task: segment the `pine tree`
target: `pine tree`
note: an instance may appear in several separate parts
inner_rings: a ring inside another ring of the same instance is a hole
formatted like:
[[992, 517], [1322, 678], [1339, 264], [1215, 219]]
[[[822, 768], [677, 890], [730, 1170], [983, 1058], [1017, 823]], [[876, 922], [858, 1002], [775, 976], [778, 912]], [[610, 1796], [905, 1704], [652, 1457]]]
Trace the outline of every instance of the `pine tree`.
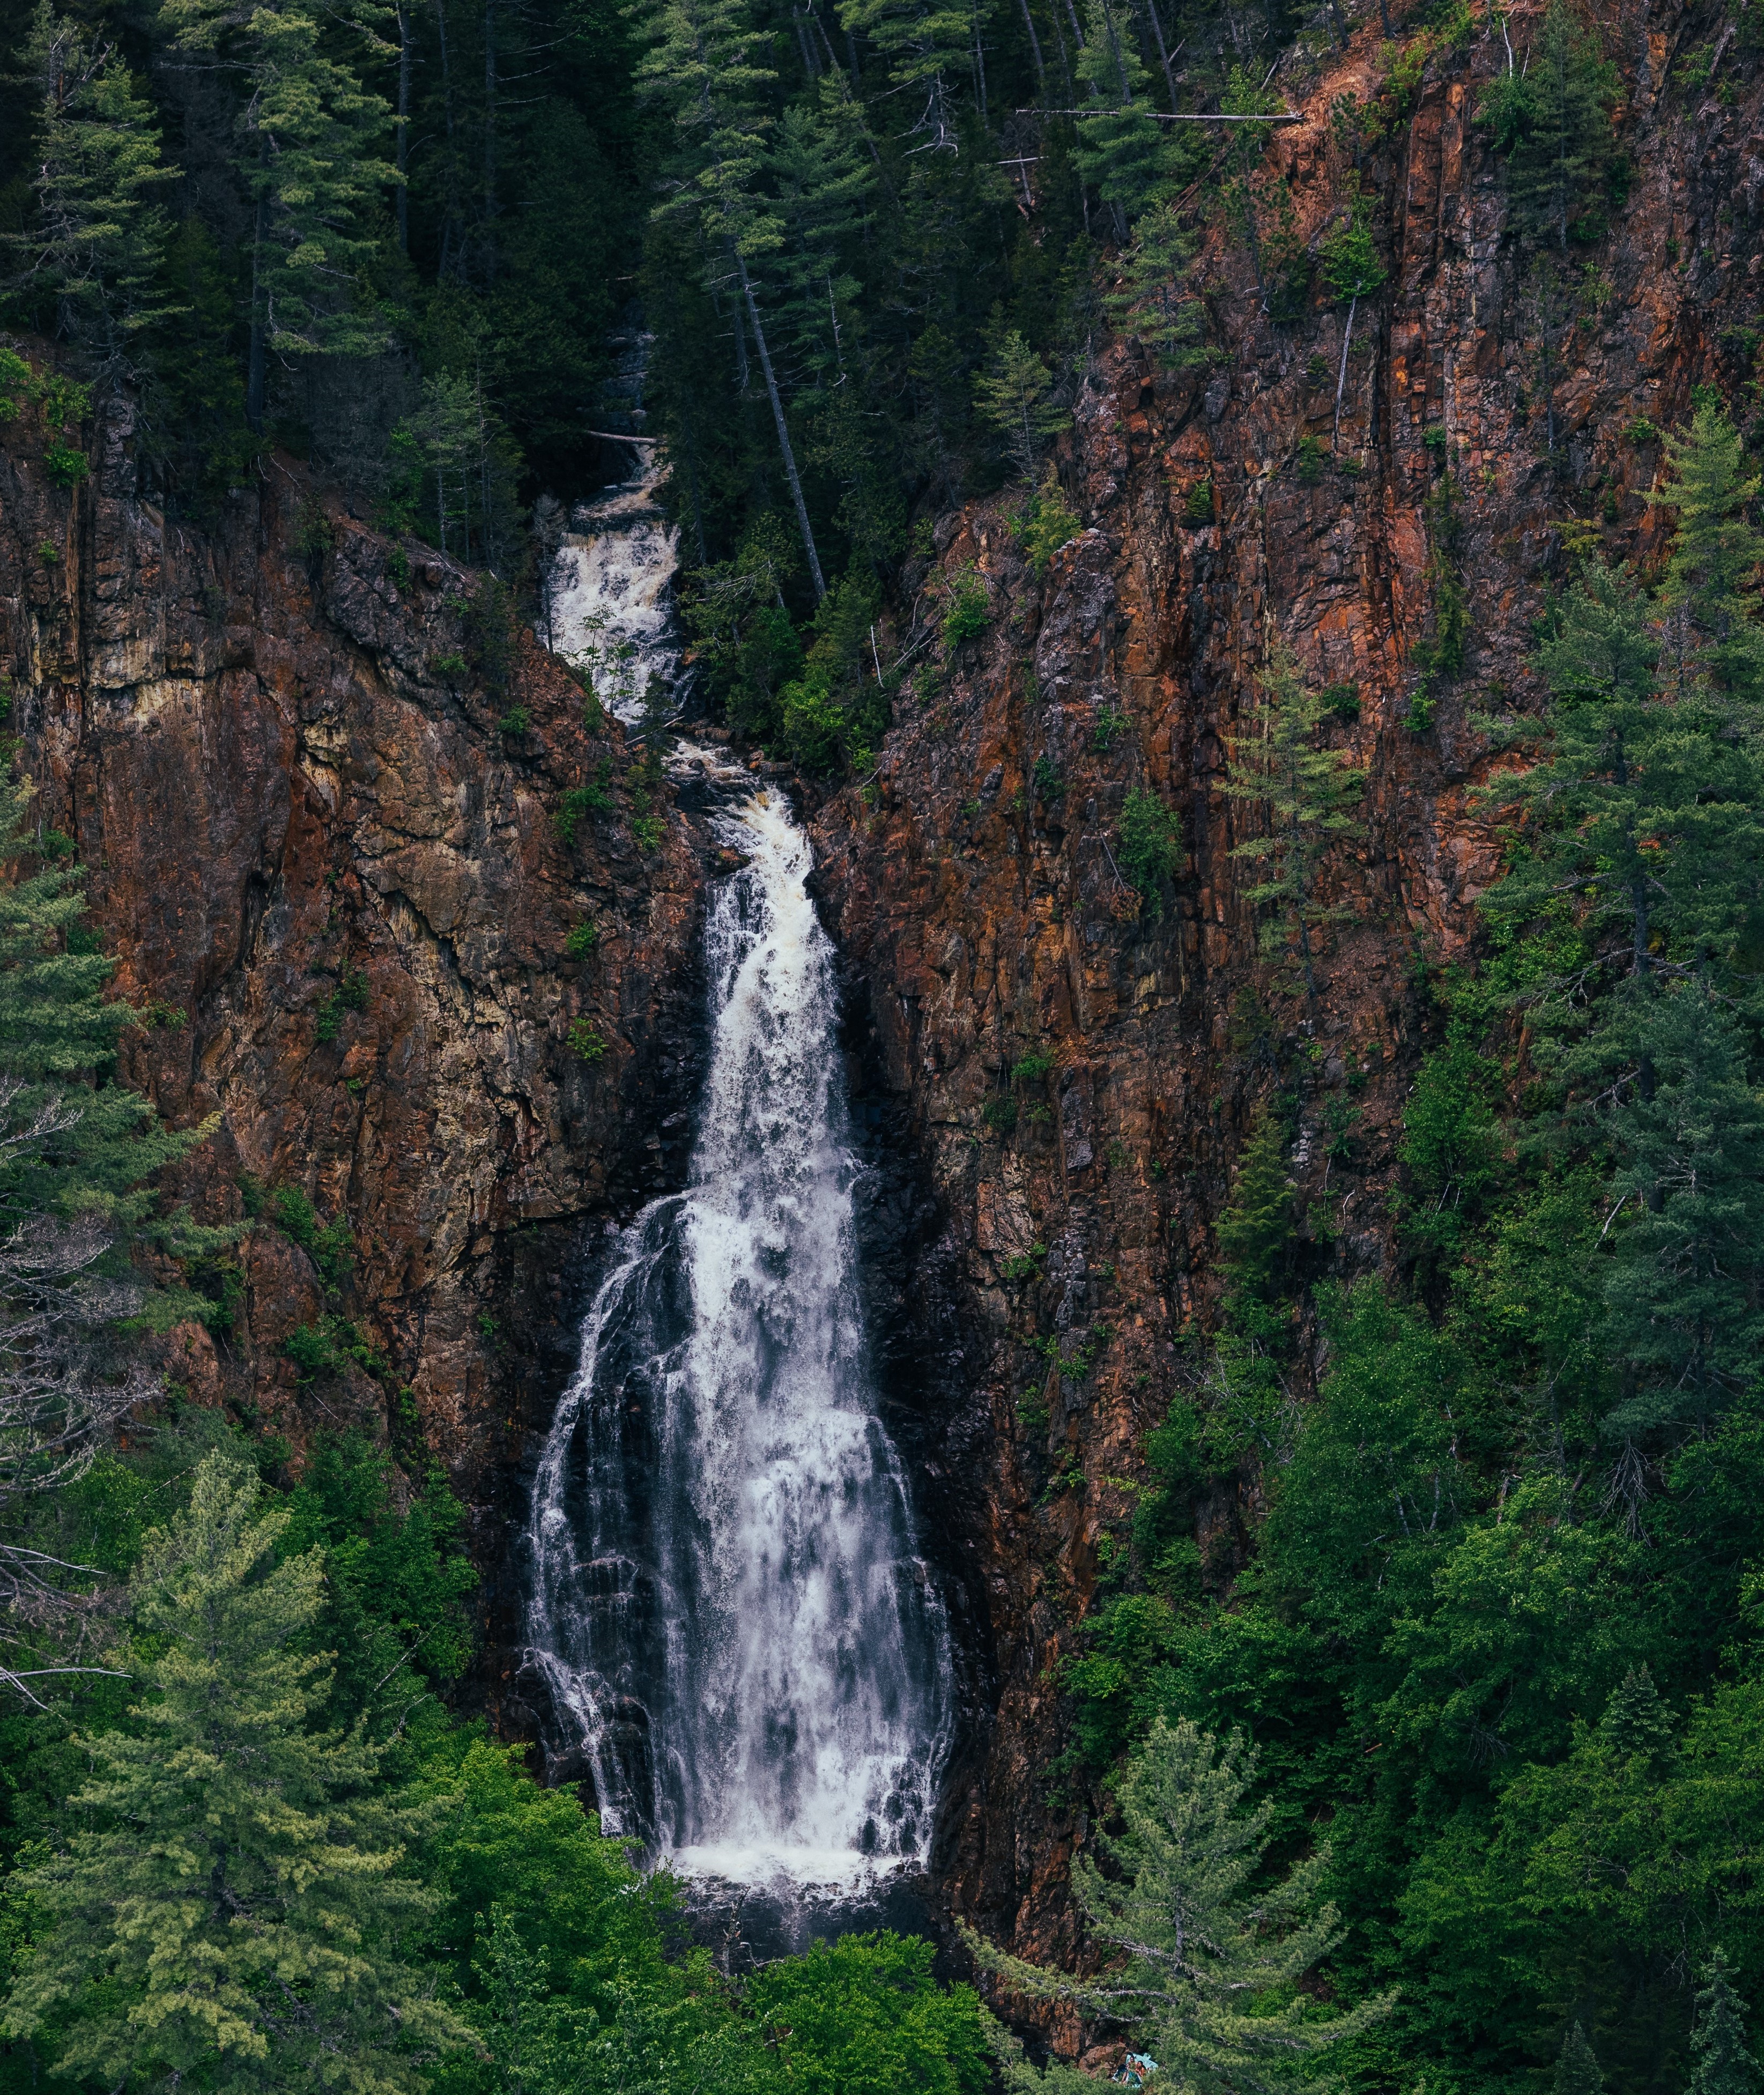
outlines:
[[367, 355], [378, 353], [389, 338], [385, 318], [359, 282], [377, 246], [372, 217], [395, 171], [381, 155], [390, 111], [382, 98], [365, 89], [357, 72], [337, 52], [329, 10], [311, 0], [166, 0], [160, 13], [181, 52], [211, 58], [242, 76], [247, 91], [238, 121], [236, 170], [253, 209], [246, 412], [252, 429], [261, 431], [266, 409], [268, 354]]
[[1604, 2079], [1581, 2024], [1577, 2021], [1570, 2024], [1565, 2036], [1553, 2084], [1553, 2095], [1603, 2095]]
[[1047, 439], [1070, 425], [1070, 416], [1052, 401], [1052, 381], [1045, 363], [1014, 329], [1001, 340], [987, 368], [975, 382], [977, 407], [982, 417], [1003, 435], [1008, 455], [1026, 479], [1035, 480]]
[[1764, 626], [1758, 617], [1764, 599], [1757, 578], [1764, 558], [1764, 534], [1749, 520], [1748, 512], [1761, 487], [1760, 476], [1748, 470], [1743, 438], [1717, 402], [1705, 397], [1696, 407], [1688, 428], [1667, 436], [1666, 450], [1670, 478], [1647, 499], [1675, 513], [1676, 529], [1660, 597], [1679, 690], [1694, 677], [1704, 677], [1720, 692], [1749, 708], [1749, 728], [1756, 734], [1764, 700]]
[[1219, 1257], [1232, 1296], [1265, 1301], [1273, 1295], [1294, 1242], [1294, 1184], [1287, 1163], [1287, 1136], [1278, 1118], [1264, 1103], [1256, 1109], [1234, 1180], [1230, 1201], [1220, 1219], [1217, 1232]]
[[1121, 258], [1121, 289], [1108, 298], [1107, 305], [1117, 324], [1132, 332], [1167, 369], [1176, 370], [1205, 364], [1211, 359], [1203, 343], [1207, 315], [1192, 273], [1200, 245], [1200, 230], [1185, 226], [1181, 208], [1166, 201], [1146, 210], [1134, 223], [1131, 242]]
[[1732, 1975], [1723, 1950], [1718, 1945], [1703, 1970], [1703, 1986], [1695, 1997], [1695, 2019], [1692, 2038], [1693, 2065], [1689, 2095], [1753, 2095], [1757, 2085], [1758, 2064], [1745, 2048], [1744, 2011], [1731, 1984]]
[[887, 61], [890, 78], [913, 120], [905, 133], [922, 142], [921, 150], [957, 153], [960, 147], [958, 84], [965, 76], [981, 81], [976, 62], [982, 46], [984, 23], [991, 8], [974, 0], [839, 0], [839, 20], [848, 33], [863, 33]]
[[129, 1005], [105, 1001], [102, 992], [115, 968], [86, 926], [83, 873], [64, 856], [65, 838], [54, 855], [44, 852], [32, 780], [0, 761], [0, 865], [37, 857], [37, 870], [0, 882], [0, 1223], [46, 1216], [89, 1218], [120, 1238], [142, 1226], [156, 1196], [145, 1182], [164, 1165], [188, 1152], [197, 1136], [163, 1130], [148, 1100], [97, 1074], [113, 1059], [120, 1032], [139, 1020]]
[[1670, 1751], [1675, 1735], [1672, 1721], [1662, 1705], [1647, 1666], [1629, 1670], [1609, 1696], [1598, 1729], [1613, 1752], [1624, 1759], [1637, 1761], [1645, 1768], [1659, 1764]]
[[1330, 921], [1331, 914], [1317, 899], [1318, 876], [1327, 851], [1359, 827], [1348, 811], [1362, 791], [1365, 772], [1352, 764], [1345, 751], [1315, 746], [1327, 716], [1320, 695], [1309, 690], [1291, 650], [1283, 639], [1270, 635], [1265, 669], [1257, 681], [1258, 699], [1245, 729], [1230, 741], [1231, 770], [1223, 789], [1230, 797], [1265, 808], [1267, 831], [1235, 845], [1231, 857], [1269, 868], [1268, 877], [1248, 891], [1247, 900], [1274, 911], [1262, 934], [1265, 951], [1289, 953], [1297, 962], [1307, 998], [1314, 1002], [1316, 992], [1313, 929]]
[[765, 42], [750, 19], [743, 0], [658, 0], [647, 24], [651, 47], [638, 69], [639, 79], [661, 99], [671, 115], [678, 149], [674, 194], [657, 208], [659, 214], [686, 214], [694, 223], [716, 275], [734, 274], [760, 362], [779, 447], [817, 603], [827, 592], [756, 285], [755, 265], [783, 243], [783, 222], [760, 187], [770, 125], [759, 97], [776, 76], [756, 59]]
[[777, 208], [784, 237], [766, 272], [781, 287], [777, 303], [784, 346], [809, 384], [822, 387], [845, 382], [848, 356], [858, 349], [856, 305], [861, 288], [848, 263], [860, 245], [878, 174], [861, 130], [862, 114], [837, 81], [823, 76], [817, 107], [793, 103], [784, 111], [769, 157], [777, 182]]
[[1114, 207], [1118, 230], [1125, 241], [1129, 224], [1148, 203], [1167, 169], [1167, 142], [1149, 96], [1150, 76], [1133, 43], [1130, 20], [1117, 0], [1089, 0], [1087, 37], [1074, 68], [1082, 88], [1097, 108], [1078, 118], [1078, 160], [1082, 176]]
[[216, 1453], [198, 1469], [188, 1512], [148, 1537], [131, 1585], [133, 1668], [150, 1689], [131, 1714], [134, 1727], [87, 1740], [93, 1775], [72, 1801], [92, 1825], [20, 1876], [37, 1921], [34, 1944], [7, 2001], [10, 2027], [54, 2043], [59, 2071], [115, 2085], [195, 2076], [216, 2095], [251, 2095], [268, 2086], [347, 2089], [350, 2095], [403, 2095], [425, 2086], [425, 2058], [471, 2041], [464, 2026], [436, 2000], [409, 1955], [441, 1897], [403, 1871], [403, 1854], [433, 1815], [372, 1792], [379, 1751], [364, 1737], [310, 1728], [329, 1688], [324, 1659], [300, 1649], [324, 1603], [321, 1551], [275, 1561], [287, 1514], [261, 1511], [255, 1475]]
[[[1125, 1960], [1094, 1982], [1073, 1979], [1002, 1953], [965, 1926], [961, 1932], [977, 1962], [1030, 1998], [1069, 2001], [1081, 2012], [1130, 2023], [1174, 2086], [1231, 2089], [1235, 2095], [1272, 2095], [1313, 2069], [1331, 2047], [1367, 2029], [1388, 2012], [1392, 1997], [1379, 1997], [1350, 2010], [1329, 2013], [1295, 1988], [1329, 1952], [1339, 1935], [1335, 1910], [1321, 1899], [1329, 1853], [1322, 1848], [1270, 1887], [1253, 1888], [1270, 1840], [1271, 1804], [1243, 1810], [1255, 1775], [1255, 1754], [1236, 1737], [1218, 1741], [1183, 1718], [1173, 1725], [1161, 1715], [1117, 1786], [1122, 1832], [1095, 1835], [1111, 1875], [1085, 1853], [1074, 1864], [1073, 1886], [1095, 1938]], [[1047, 2082], [1021, 2066], [1012, 2075], [1013, 2088], [1070, 2088], [1079, 2077], [1065, 2074]]]
[[107, 373], [128, 368], [140, 332], [165, 316], [168, 303], [160, 277], [169, 229], [158, 196], [177, 171], [162, 163], [159, 135], [150, 107], [138, 94], [113, 45], [94, 43], [81, 24], [55, 14], [50, 0], [39, 0], [22, 58], [41, 94], [38, 134], [33, 142], [36, 220], [24, 233], [7, 236], [21, 264], [15, 285], [27, 294], [53, 301], [55, 333], [87, 349]]
[[1596, 35], [1580, 28], [1566, 0], [1551, 0], [1525, 69], [1512, 68], [1485, 90], [1479, 114], [1494, 129], [1496, 147], [1507, 159], [1509, 193], [1514, 220], [1526, 235], [1566, 250], [1571, 234], [1602, 230], [1604, 216], [1601, 189], [1612, 154], [1610, 111], [1619, 89], [1617, 68], [1604, 58]]
[[1609, 1131], [1622, 1161], [1612, 1188], [1624, 1209], [1605, 1281], [1605, 1343], [1624, 1368], [1630, 1390], [1606, 1423], [1609, 1431], [1635, 1434], [1674, 1418], [1708, 1418], [1753, 1379], [1764, 1337], [1764, 1098], [1748, 1081], [1743, 1030], [1701, 981], [1693, 979], [1673, 991], [1631, 994], [1599, 1044], [1637, 1073], [1622, 1104], [1609, 1115]]

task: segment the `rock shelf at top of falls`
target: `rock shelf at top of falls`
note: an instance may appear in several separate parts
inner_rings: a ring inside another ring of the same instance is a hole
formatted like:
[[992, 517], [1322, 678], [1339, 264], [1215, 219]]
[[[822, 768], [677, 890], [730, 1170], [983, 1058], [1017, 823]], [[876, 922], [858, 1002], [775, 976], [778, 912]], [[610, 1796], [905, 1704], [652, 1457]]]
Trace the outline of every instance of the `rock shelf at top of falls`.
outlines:
[[748, 1883], [847, 1884], [923, 1853], [951, 1717], [949, 1642], [941, 1601], [917, 1548], [902, 1464], [878, 1416], [856, 1286], [852, 1190], [858, 1168], [847, 1146], [832, 949], [806, 891], [809, 845], [782, 796], [755, 795], [715, 818], [747, 863], [712, 894], [707, 930], [712, 1051], [687, 1190], [651, 1203], [620, 1237], [586, 1319], [579, 1371], [560, 1402], [536, 1474], [530, 1527], [529, 1650], [550, 1691], [547, 1744], [555, 1771], [589, 1779], [608, 1830], [641, 1836], [682, 1874]]

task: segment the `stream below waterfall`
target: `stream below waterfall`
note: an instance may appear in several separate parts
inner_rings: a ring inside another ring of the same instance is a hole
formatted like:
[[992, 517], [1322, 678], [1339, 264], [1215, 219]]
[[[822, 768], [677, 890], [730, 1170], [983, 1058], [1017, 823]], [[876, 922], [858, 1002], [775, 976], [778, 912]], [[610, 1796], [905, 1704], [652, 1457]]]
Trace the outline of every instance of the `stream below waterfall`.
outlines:
[[[674, 765], [696, 770], [721, 805], [707, 820], [746, 862], [710, 894], [705, 934], [711, 1055], [686, 1190], [652, 1201], [617, 1238], [584, 1322], [578, 1369], [560, 1402], [536, 1470], [529, 1529], [529, 1654], [549, 1688], [548, 1750], [590, 1779], [607, 1831], [637, 1838], [682, 1875], [740, 1884], [852, 1888], [924, 1854], [952, 1715], [949, 1634], [939, 1592], [919, 1550], [903, 1466], [880, 1418], [860, 1300], [853, 1196], [861, 1168], [850, 1149], [832, 948], [807, 891], [812, 852], [787, 803], [706, 749], [686, 748]], [[644, 675], [669, 674], [673, 660], [665, 612], [673, 536], [642, 516], [654, 481], [647, 476], [575, 512], [581, 529], [609, 511], [608, 546], [566, 542], [558, 567], [572, 629], [602, 649], [617, 634]], [[641, 707], [639, 682], [618, 693], [627, 719]]]

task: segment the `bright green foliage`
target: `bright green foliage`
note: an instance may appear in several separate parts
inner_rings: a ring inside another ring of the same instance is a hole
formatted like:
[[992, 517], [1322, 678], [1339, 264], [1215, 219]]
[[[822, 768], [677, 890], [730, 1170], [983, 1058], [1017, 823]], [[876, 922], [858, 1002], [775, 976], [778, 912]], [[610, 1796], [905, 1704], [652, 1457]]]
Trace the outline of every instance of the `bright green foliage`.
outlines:
[[[1297, 1986], [1339, 1939], [1338, 1914], [1322, 1896], [1328, 1852], [1321, 1849], [1265, 1888], [1252, 1889], [1270, 1841], [1268, 1805], [1243, 1809], [1256, 1773], [1254, 1755], [1235, 1737], [1219, 1741], [1183, 1718], [1173, 1725], [1160, 1718], [1117, 1786], [1122, 1832], [1095, 1835], [1103, 1853], [1119, 1874], [1105, 1876], [1088, 1854], [1074, 1866], [1074, 1887], [1096, 1939], [1125, 1956], [1125, 1966], [1091, 1983], [1072, 1980], [1000, 1953], [968, 1928], [963, 1933], [978, 1961], [1031, 1998], [1072, 2001], [1082, 2009], [1126, 2021], [1178, 2084], [1263, 2095], [1306, 2078], [1334, 2045], [1359, 2035], [1390, 2012], [1391, 1996], [1379, 1996], [1339, 2014], [1318, 2010]], [[1033, 2089], [1039, 2077], [1021, 2068], [1011, 2085]]]
[[1399, 1156], [1405, 1171], [1397, 1203], [1406, 1244], [1431, 1262], [1455, 1258], [1496, 1178], [1500, 1142], [1492, 1100], [1496, 1073], [1475, 1043], [1467, 1023], [1459, 1019], [1451, 1025], [1445, 1045], [1426, 1059], [1406, 1104]]
[[1019, 529], [1023, 548], [1037, 577], [1044, 575], [1054, 555], [1083, 530], [1082, 521], [1068, 504], [1054, 467], [1049, 464], [1038, 490], [1029, 498]]
[[96, 1819], [19, 1877], [33, 1945], [7, 2004], [10, 2024], [51, 2045], [62, 2071], [115, 2084], [196, 2072], [220, 2095], [278, 2080], [369, 2095], [421, 2087], [423, 2058], [464, 2039], [459, 2020], [433, 1999], [411, 1956], [439, 1900], [403, 1870], [405, 1848], [427, 1823], [416, 1807], [371, 1793], [378, 1755], [364, 1736], [307, 1728], [325, 1695], [324, 1660], [298, 1649], [323, 1605], [321, 1553], [273, 1561], [288, 1515], [260, 1511], [256, 1479], [216, 1454], [198, 1470], [188, 1512], [149, 1536], [131, 1586], [134, 1664], [150, 1686], [129, 1729], [92, 1740], [93, 1774], [74, 1801]]
[[1008, 455], [1026, 479], [1035, 480], [1048, 438], [1070, 425], [1070, 416], [1052, 401], [1052, 382], [1044, 361], [1032, 351], [1020, 333], [1013, 331], [1002, 340], [988, 367], [975, 383], [977, 408], [982, 417], [1000, 432]]
[[1370, 231], [1369, 201], [1364, 195], [1356, 195], [1344, 216], [1330, 229], [1319, 244], [1318, 254], [1330, 293], [1338, 302], [1369, 296], [1383, 285], [1387, 274]]
[[1725, 699], [1754, 710], [1764, 704], [1764, 629], [1760, 628], [1758, 571], [1764, 560], [1764, 534], [1749, 519], [1761, 481], [1747, 467], [1744, 440], [1724, 411], [1706, 399], [1696, 408], [1688, 428], [1666, 438], [1668, 482], [1647, 499], [1675, 512], [1676, 532], [1658, 602], [1665, 616], [1666, 663], [1679, 693], [1693, 679], [1705, 679]]
[[1265, 669], [1257, 681], [1258, 699], [1243, 730], [1231, 740], [1231, 771], [1223, 789], [1231, 798], [1261, 808], [1267, 830], [1234, 846], [1230, 856], [1267, 868], [1266, 876], [1248, 891], [1250, 902], [1274, 910], [1263, 934], [1264, 950], [1296, 960], [1307, 998], [1316, 999], [1313, 930], [1331, 921], [1331, 913], [1317, 898], [1318, 878], [1326, 852], [1360, 826], [1348, 810], [1360, 798], [1365, 776], [1344, 751], [1316, 744], [1327, 718], [1322, 699], [1307, 686], [1291, 651], [1282, 638], [1270, 637]]
[[1167, 156], [1165, 129], [1156, 123], [1149, 95], [1150, 76], [1135, 47], [1130, 14], [1117, 0], [1088, 0], [1086, 40], [1074, 63], [1081, 92], [1098, 105], [1097, 114], [1085, 113], [1078, 120], [1078, 161], [1087, 180], [1122, 214], [1122, 226], [1149, 203], [1165, 171]]
[[1509, 194], [1515, 221], [1527, 237], [1566, 249], [1570, 238], [1595, 239], [1604, 229], [1608, 201], [1603, 185], [1613, 155], [1610, 112], [1618, 91], [1618, 68], [1604, 57], [1596, 33], [1583, 28], [1566, 0], [1550, 0], [1525, 68], [1500, 74], [1483, 94], [1479, 118], [1492, 127], [1496, 149], [1507, 160]]
[[1758, 2066], [1744, 2045], [1744, 2010], [1732, 1988], [1732, 1973], [1722, 1949], [1716, 1947], [1701, 1975], [1705, 1984], [1696, 1997], [1696, 2020], [1692, 2041], [1694, 2067], [1690, 2083], [1691, 2095], [1752, 2095], [1757, 2084]]
[[883, 1932], [847, 1936], [764, 1969], [747, 1987], [744, 2004], [775, 2045], [788, 2087], [816, 2095], [981, 2095], [991, 2080], [982, 2010], [972, 1988], [965, 1985], [941, 1989], [931, 1974], [935, 1948], [927, 1940]]
[[1118, 826], [1121, 866], [1124, 875], [1139, 893], [1148, 917], [1154, 921], [1162, 917], [1165, 886], [1180, 874], [1185, 863], [1178, 818], [1161, 796], [1144, 787], [1130, 790], [1123, 804]]
[[285, 1557], [317, 1546], [324, 1550], [325, 1602], [314, 1632], [320, 1648], [335, 1653], [329, 1713], [337, 1721], [368, 1724], [382, 1738], [397, 1728], [405, 1752], [413, 1730], [432, 1730], [441, 1714], [433, 1689], [459, 1677], [471, 1653], [465, 1604], [477, 1580], [463, 1551], [464, 1511], [438, 1477], [420, 1493], [394, 1490], [394, 1472], [364, 1435], [355, 1433], [319, 1439], [288, 1502], [289, 1524], [278, 1547]]
[[[136, 1019], [128, 1006], [104, 1001], [102, 991], [114, 968], [86, 931], [83, 873], [72, 865], [47, 859], [14, 880], [0, 879], [0, 1071], [11, 1083], [0, 1090], [0, 1112], [9, 1139], [0, 1173], [0, 1213], [20, 1220], [32, 1213], [94, 1215], [120, 1235], [143, 1226], [155, 1196], [144, 1182], [163, 1165], [187, 1153], [198, 1136], [162, 1129], [148, 1100], [96, 1075], [114, 1055], [118, 1034]], [[33, 783], [7, 769], [0, 771], [0, 862], [29, 861], [40, 825], [32, 817]]]
[[1183, 210], [1167, 200], [1153, 205], [1135, 220], [1131, 241], [1120, 259], [1122, 289], [1109, 296], [1108, 307], [1118, 325], [1135, 334], [1167, 369], [1178, 370], [1202, 365], [1212, 359], [1204, 343], [1207, 310], [1191, 275], [1200, 247], [1200, 229], [1185, 225]]
[[1293, 1184], [1287, 1166], [1287, 1136], [1277, 1117], [1263, 1104], [1255, 1112], [1235, 1179], [1231, 1200], [1218, 1223], [1219, 1253], [1234, 1294], [1266, 1301], [1272, 1296], [1293, 1240]]
[[22, 57], [42, 97], [33, 151], [37, 214], [25, 232], [7, 240], [19, 258], [18, 287], [33, 302], [41, 298], [52, 312], [54, 333], [86, 347], [107, 369], [125, 364], [136, 354], [140, 331], [163, 316], [167, 297], [160, 277], [168, 236], [166, 215], [158, 198], [176, 171], [162, 163], [159, 137], [151, 107], [137, 92], [114, 46], [96, 47], [81, 24], [56, 15], [49, 0], [40, 0]]

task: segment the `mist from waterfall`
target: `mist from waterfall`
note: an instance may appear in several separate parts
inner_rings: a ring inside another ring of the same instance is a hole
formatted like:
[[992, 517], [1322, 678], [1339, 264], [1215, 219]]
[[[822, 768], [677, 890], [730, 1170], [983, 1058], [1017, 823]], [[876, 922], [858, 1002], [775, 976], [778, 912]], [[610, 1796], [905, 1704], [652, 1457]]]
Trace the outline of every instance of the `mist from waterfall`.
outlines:
[[559, 1745], [585, 1760], [608, 1829], [642, 1836], [684, 1871], [747, 1881], [847, 1882], [878, 1862], [922, 1853], [952, 1701], [947, 1624], [937, 1590], [919, 1554], [900, 1461], [878, 1415], [857, 1287], [853, 1190], [859, 1169], [847, 1146], [832, 950], [806, 891], [810, 848], [782, 799], [760, 795], [717, 820], [749, 862], [712, 895], [707, 933], [713, 1046], [687, 1190], [651, 1203], [621, 1236], [585, 1323], [579, 1369], [560, 1404], [537, 1470], [531, 1518], [530, 1653], [548, 1680]]

